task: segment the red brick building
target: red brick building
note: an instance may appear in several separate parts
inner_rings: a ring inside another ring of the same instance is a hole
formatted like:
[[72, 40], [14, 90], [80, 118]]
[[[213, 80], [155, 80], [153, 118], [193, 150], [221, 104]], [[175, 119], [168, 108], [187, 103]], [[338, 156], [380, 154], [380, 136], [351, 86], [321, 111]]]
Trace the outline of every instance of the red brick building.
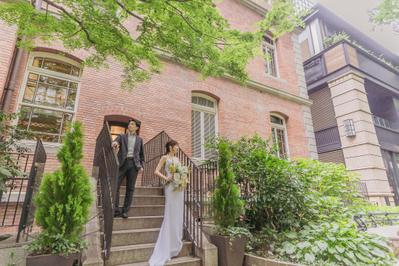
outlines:
[[[2, 108], [10, 112], [21, 111], [23, 115], [17, 122], [21, 127], [28, 128], [44, 139], [49, 158], [47, 168], [53, 168], [55, 160], [53, 156], [60, 144], [65, 126], [72, 120], [82, 121], [85, 128], [85, 165], [91, 169], [95, 141], [105, 119], [109, 121], [114, 132], [119, 132], [118, 122], [131, 116], [142, 121], [141, 135], [145, 142], [163, 130], [179, 142], [182, 149], [193, 157], [203, 159], [210, 155], [202, 145], [209, 136], [220, 135], [235, 139], [242, 136], [257, 133], [265, 138], [273, 137], [280, 145], [280, 154], [292, 157], [317, 157], [316, 147], [310, 111], [311, 102], [308, 98], [303, 69], [301, 55], [296, 32], [286, 34], [274, 42], [266, 36], [263, 50], [271, 55], [272, 60], [267, 62], [260, 56], [252, 60], [247, 67], [251, 78], [244, 86], [227, 77], [202, 79], [199, 74], [165, 58], [163, 68], [160, 74], [153, 75], [150, 80], [141, 84], [129, 91], [123, 91], [120, 87], [122, 69], [118, 63], [109, 61], [109, 68], [97, 70], [89, 67], [82, 67], [81, 62], [85, 55], [85, 51], [68, 52], [59, 44], [46, 45], [38, 43], [36, 49], [29, 53], [16, 48], [16, 28], [0, 22], [0, 95], [2, 95]], [[233, 28], [247, 31], [253, 29], [257, 21], [261, 19], [267, 7], [250, 0], [225, 0], [218, 4], [221, 14], [230, 21]]]

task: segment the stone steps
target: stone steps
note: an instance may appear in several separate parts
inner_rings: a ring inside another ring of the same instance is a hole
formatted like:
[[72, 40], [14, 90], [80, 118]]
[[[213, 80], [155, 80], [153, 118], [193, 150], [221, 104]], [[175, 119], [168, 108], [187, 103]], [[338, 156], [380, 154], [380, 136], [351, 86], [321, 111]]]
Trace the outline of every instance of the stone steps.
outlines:
[[155, 243], [157, 239], [159, 234], [160, 228], [152, 228], [148, 229], [137, 229], [125, 230], [115, 231], [114, 229], [112, 236], [112, 245], [113, 247], [118, 246], [122, 246], [142, 244], [151, 243]]
[[131, 217], [150, 216], [163, 216], [164, 214], [164, 210], [165, 206], [163, 205], [136, 205], [138, 206], [133, 206], [129, 208], [128, 212], [128, 216]]
[[[105, 263], [106, 266], [148, 266], [148, 261], [153, 251], [163, 219], [165, 204], [165, 198], [163, 194], [163, 189], [158, 187], [136, 187], [134, 194], [132, 205], [129, 209], [127, 219], [119, 218], [114, 218], [112, 241], [112, 245], [109, 258]], [[183, 248], [178, 256], [165, 265], [186, 266], [201, 266], [201, 259], [192, 256], [192, 242], [184, 242]], [[123, 204], [125, 189], [123, 185], [120, 190], [120, 206]]]
[[133, 229], [137, 229], [156, 228], [160, 228], [163, 220], [163, 213], [162, 216], [144, 216], [128, 217], [127, 219], [119, 218], [119, 217], [114, 219], [113, 226], [114, 231]]
[[[138, 186], [140, 187], [135, 187], [134, 194], [136, 196], [158, 196], [163, 196], [163, 188], [159, 187], [142, 187]], [[121, 186], [120, 189], [120, 195], [125, 195], [126, 188], [125, 186]]]
[[[143, 262], [147, 262], [152, 254], [153, 250], [155, 246], [155, 242], [150, 244], [145, 244], [133, 245], [117, 247], [112, 247], [110, 252], [110, 256], [106, 263], [107, 266]], [[184, 242], [183, 247], [178, 257], [185, 257], [190, 256], [192, 249], [192, 242]]]
[[[166, 265], [185, 266], [201, 266], [201, 260], [198, 258], [187, 256], [189, 257], [181, 257], [172, 259], [171, 261], [166, 264]], [[119, 266], [146, 266], [150, 265], [146, 262], [142, 262], [138, 263], [134, 263], [130, 264], [118, 265]]]

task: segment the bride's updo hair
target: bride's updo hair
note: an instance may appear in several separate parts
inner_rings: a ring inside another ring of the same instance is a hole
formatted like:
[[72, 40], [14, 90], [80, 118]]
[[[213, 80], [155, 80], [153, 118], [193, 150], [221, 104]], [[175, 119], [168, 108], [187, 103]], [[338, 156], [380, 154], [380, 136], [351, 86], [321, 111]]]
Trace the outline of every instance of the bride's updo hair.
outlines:
[[174, 140], [171, 140], [167, 142], [165, 146], [166, 148], [166, 154], [168, 154], [175, 145], [178, 145], [178, 142]]

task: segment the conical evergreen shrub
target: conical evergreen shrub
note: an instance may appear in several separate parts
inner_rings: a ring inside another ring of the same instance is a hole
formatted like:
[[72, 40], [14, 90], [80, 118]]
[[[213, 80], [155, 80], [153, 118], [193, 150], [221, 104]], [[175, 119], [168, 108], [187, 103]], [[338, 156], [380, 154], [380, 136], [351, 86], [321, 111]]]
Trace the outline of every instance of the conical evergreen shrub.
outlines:
[[40, 226], [42, 230], [39, 236], [30, 246], [30, 250], [35, 254], [51, 254], [67, 255], [71, 253], [78, 252], [84, 247], [81, 235], [88, 220], [89, 210], [92, 201], [91, 188], [89, 178], [81, 163], [83, 156], [83, 136], [81, 123], [77, 122], [72, 124], [72, 128], [66, 135], [63, 145], [56, 156], [61, 163], [61, 167], [53, 173], [45, 175], [43, 179], [38, 193], [35, 198], [36, 213], [35, 214], [36, 223]]
[[243, 202], [240, 198], [240, 192], [235, 180], [234, 174], [231, 168], [231, 160], [232, 154], [228, 142], [225, 140], [220, 140], [218, 144], [219, 160], [219, 175], [216, 180], [216, 188], [213, 195], [212, 205], [215, 225], [221, 229], [224, 229], [235, 226], [239, 217], [243, 212]]

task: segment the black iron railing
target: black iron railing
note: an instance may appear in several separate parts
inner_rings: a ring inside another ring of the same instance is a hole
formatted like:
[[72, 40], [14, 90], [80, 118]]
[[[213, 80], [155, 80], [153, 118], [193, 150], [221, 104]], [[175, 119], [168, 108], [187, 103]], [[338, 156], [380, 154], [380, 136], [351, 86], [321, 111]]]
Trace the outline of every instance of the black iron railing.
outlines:
[[369, 228], [373, 228], [385, 226], [395, 225], [399, 224], [399, 213], [377, 212], [371, 212], [367, 213], [354, 215], [353, 219], [357, 224], [358, 229], [362, 231], [366, 231]]
[[[198, 247], [202, 247], [203, 241], [202, 234], [203, 220], [211, 215], [210, 204], [211, 193], [214, 189], [215, 179], [217, 175], [217, 162], [211, 162], [198, 166], [180, 149], [178, 155], [177, 155], [183, 165], [189, 167], [189, 175], [188, 173], [189, 182], [184, 197], [184, 226], [186, 238], [190, 240]], [[160, 158], [165, 154], [165, 145], [171, 138], [163, 131], [150, 140], [144, 145], [145, 155], [145, 160], [144, 173], [142, 179], [142, 184], [151, 186], [155, 185], [159, 186], [163, 183], [159, 178], [154, 175], [155, 170]]]
[[34, 156], [29, 175], [29, 178], [21, 215], [19, 225], [17, 237], [16, 241], [19, 242], [21, 235], [23, 235], [26, 241], [28, 239], [29, 235], [32, 230], [34, 222], [35, 206], [32, 201], [36, 193], [38, 192], [41, 182], [47, 157], [44, 147], [41, 140], [37, 140]]
[[18, 242], [20, 239], [21, 233], [24, 233], [27, 237], [32, 228], [34, 217], [34, 207], [32, 203], [32, 199], [40, 184], [42, 174], [46, 160], [46, 153], [41, 141], [38, 139], [34, 153], [23, 153], [13, 152], [9, 154], [13, 159], [15, 163], [18, 167], [21, 174], [14, 176], [8, 177], [5, 181], [4, 191], [0, 195], [0, 232], [5, 233], [16, 234]]
[[113, 220], [114, 208], [113, 204], [116, 193], [116, 178], [118, 174], [119, 167], [117, 158], [112, 148], [112, 141], [108, 125], [109, 124], [105, 123], [100, 133], [97, 138], [95, 150], [94, 165], [98, 172], [98, 185], [100, 213], [100, 222], [103, 235], [103, 253], [104, 259], [108, 259], [110, 252], [113, 227]]

